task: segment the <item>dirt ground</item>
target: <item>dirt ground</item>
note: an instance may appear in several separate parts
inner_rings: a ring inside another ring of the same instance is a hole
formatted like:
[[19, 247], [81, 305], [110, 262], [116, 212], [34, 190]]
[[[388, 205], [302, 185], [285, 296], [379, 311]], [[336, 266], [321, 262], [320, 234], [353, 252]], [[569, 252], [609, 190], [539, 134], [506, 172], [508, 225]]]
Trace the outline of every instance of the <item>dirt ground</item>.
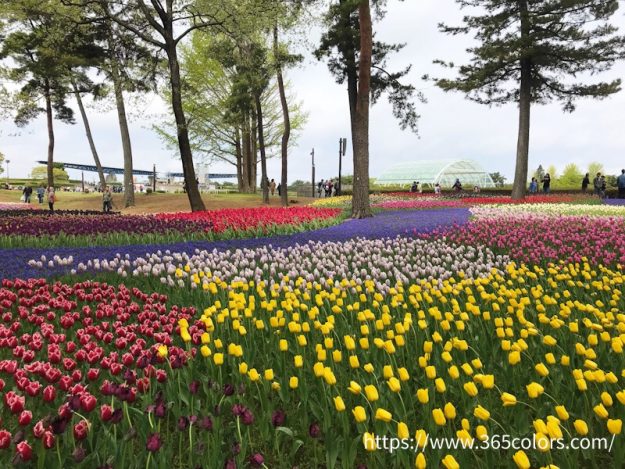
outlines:
[[[132, 214], [172, 212], [190, 212], [188, 199], [186, 194], [165, 194], [157, 193], [151, 194], [135, 193], [136, 206], [125, 209], [123, 205], [123, 194], [113, 194], [113, 207], [115, 211]], [[263, 205], [260, 192], [256, 194], [203, 194], [203, 199], [207, 209], [259, 207]], [[55, 205], [55, 209], [80, 210], [102, 210], [102, 195], [98, 193], [87, 194], [68, 192], [57, 192], [58, 200]], [[14, 190], [10, 191], [0, 190], [0, 202], [19, 202], [21, 191]], [[315, 200], [311, 198], [290, 196], [291, 205], [307, 205]], [[280, 199], [277, 195], [270, 198], [270, 206], [280, 206]], [[33, 194], [32, 199], [33, 205], [38, 206], [36, 194]], [[44, 201], [43, 208], [48, 208]]]

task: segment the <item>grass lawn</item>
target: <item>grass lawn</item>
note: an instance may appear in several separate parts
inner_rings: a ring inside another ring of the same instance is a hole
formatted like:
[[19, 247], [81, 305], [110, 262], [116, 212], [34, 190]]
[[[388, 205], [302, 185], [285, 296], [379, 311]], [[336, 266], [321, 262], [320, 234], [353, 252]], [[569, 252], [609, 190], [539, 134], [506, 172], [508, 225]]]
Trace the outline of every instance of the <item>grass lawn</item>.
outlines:
[[[152, 213], [189, 211], [189, 202], [186, 194], [137, 193], [135, 194], [136, 206], [127, 209], [123, 208], [123, 194], [113, 194], [113, 209], [125, 213]], [[260, 192], [256, 194], [241, 194], [237, 193], [225, 194], [203, 194], [202, 197], [207, 209], [259, 207], [263, 205]], [[56, 209], [79, 210], [102, 210], [102, 195], [98, 193], [85, 194], [77, 192], [57, 192], [58, 201], [55, 205]], [[21, 191], [15, 190], [0, 190], [0, 202], [19, 202]], [[304, 197], [298, 197], [294, 194], [289, 198], [292, 205], [305, 205], [310, 203], [315, 199]], [[280, 206], [280, 198], [276, 195], [270, 198], [270, 206]], [[33, 206], [38, 206], [36, 194], [32, 195]], [[48, 208], [44, 201], [43, 207]]]

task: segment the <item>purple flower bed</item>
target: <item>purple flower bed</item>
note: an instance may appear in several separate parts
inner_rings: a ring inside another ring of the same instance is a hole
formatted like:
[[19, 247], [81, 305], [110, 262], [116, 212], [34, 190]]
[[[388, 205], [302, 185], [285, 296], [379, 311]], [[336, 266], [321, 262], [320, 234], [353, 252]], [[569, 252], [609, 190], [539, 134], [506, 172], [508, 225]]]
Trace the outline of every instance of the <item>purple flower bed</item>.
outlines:
[[219, 241], [194, 241], [162, 245], [162, 244], [103, 247], [82, 247], [38, 249], [25, 248], [0, 250], [0, 272], [4, 278], [37, 278], [43, 275], [50, 276], [69, 272], [72, 267], [55, 265], [53, 269], [43, 271], [27, 264], [32, 259], [39, 260], [45, 255], [46, 262], [57, 256], [64, 258], [72, 256], [74, 266], [81, 262], [86, 263], [93, 259], [110, 259], [121, 253], [131, 259], [161, 250], [193, 252], [197, 249], [222, 251], [230, 249], [253, 248], [262, 246], [283, 247], [305, 244], [310, 241], [343, 241], [355, 238], [377, 239], [400, 236], [411, 236], [430, 232], [436, 229], [466, 224], [470, 216], [470, 210], [463, 208], [450, 209], [386, 212], [380, 213], [373, 218], [358, 220], [348, 220], [339, 225], [313, 231], [269, 238], [236, 239]]
[[612, 205], [619, 206], [625, 205], [625, 199], [604, 199], [604, 203], [608, 205]]

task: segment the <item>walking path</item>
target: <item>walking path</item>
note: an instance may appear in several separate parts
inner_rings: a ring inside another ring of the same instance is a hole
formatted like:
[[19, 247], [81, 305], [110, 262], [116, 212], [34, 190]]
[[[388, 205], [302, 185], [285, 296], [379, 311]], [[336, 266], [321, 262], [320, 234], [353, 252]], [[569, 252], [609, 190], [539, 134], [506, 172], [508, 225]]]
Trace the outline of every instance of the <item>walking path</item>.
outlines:
[[[313, 241], [343, 241], [355, 238], [375, 239], [400, 236], [411, 236], [415, 234], [429, 232], [437, 228], [463, 224], [467, 222], [470, 216], [469, 210], [465, 208], [445, 208], [447, 209], [381, 212], [372, 218], [357, 220], [348, 220], [336, 226], [289, 235], [266, 238], [235, 239], [218, 241], [195, 241], [165, 244], [83, 247], [57, 248], [32, 248], [0, 249], [0, 278], [23, 278], [47, 276], [66, 272], [80, 264], [95, 259], [112, 259], [118, 254], [126, 255], [131, 259], [158, 251], [185, 252], [192, 252], [196, 250], [220, 250], [254, 248], [267, 245], [276, 248], [284, 248]], [[62, 258], [73, 257], [73, 264], [69, 266], [55, 266], [46, 270], [27, 265], [30, 260], [42, 260], [43, 255], [48, 261], [57, 255]]]

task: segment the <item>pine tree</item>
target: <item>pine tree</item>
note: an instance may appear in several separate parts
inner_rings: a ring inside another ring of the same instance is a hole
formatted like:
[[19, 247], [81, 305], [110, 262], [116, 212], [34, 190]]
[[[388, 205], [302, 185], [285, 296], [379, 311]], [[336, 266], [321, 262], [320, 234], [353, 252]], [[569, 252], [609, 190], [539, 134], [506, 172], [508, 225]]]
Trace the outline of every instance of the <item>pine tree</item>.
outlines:
[[[610, 21], [618, 7], [618, 0], [457, 0], [461, 7], [481, 8], [483, 13], [464, 16], [464, 26], [454, 27], [439, 25], [443, 32], [453, 35], [474, 33], [479, 44], [467, 50], [472, 56], [469, 64], [459, 66], [457, 79], [436, 79], [437, 85], [447, 91], [462, 91], [473, 101], [488, 105], [500, 105], [512, 102], [519, 105], [519, 121], [515, 175], [512, 196], [517, 200], [524, 196], [528, 170], [528, 163], [531, 105], [560, 101], [565, 111], [570, 112], [575, 109], [574, 102], [579, 97], [606, 98], [620, 90], [621, 80], [588, 84], [574, 79], [580, 75], [594, 74], [608, 70], [622, 56], [625, 49], [625, 38], [617, 34], [617, 29]], [[454, 69], [454, 64], [436, 61]]]

